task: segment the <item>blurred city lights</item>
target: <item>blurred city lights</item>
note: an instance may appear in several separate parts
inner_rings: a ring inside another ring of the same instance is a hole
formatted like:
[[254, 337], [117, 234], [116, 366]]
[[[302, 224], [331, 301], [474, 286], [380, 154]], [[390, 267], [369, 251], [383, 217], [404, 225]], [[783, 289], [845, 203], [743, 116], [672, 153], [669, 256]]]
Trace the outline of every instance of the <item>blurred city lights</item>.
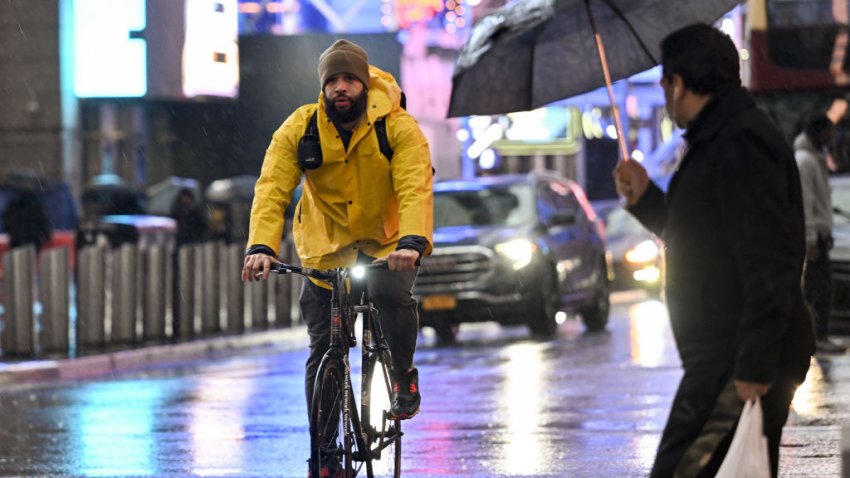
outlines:
[[811, 360], [810, 366], [805, 381], [797, 388], [792, 402], [792, 406], [796, 413], [804, 417], [810, 417], [822, 406], [824, 383], [825, 381], [824, 372], [817, 360]]
[[493, 169], [496, 164], [496, 155], [492, 148], [488, 148], [482, 152], [479, 158], [479, 164], [481, 168], [486, 170]]
[[665, 344], [672, 343], [665, 339], [665, 335], [669, 334], [669, 330], [667, 310], [663, 303], [654, 300], [637, 303], [629, 308], [630, 330], [630, 342], [631, 356], [633, 363], [647, 367], [659, 366], [664, 362]]
[[635, 160], [639, 162], [642, 162], [645, 158], [645, 157], [644, 153], [640, 150], [637, 149], [632, 152], [631, 157]]
[[540, 344], [521, 344], [506, 348], [503, 364], [506, 379], [500, 399], [498, 423], [505, 428], [504, 437], [497, 455], [499, 459], [493, 464], [500, 475], [506, 476], [531, 475], [539, 474], [542, 464], [541, 460], [529, 460], [529, 457], [540, 457], [543, 447], [540, 421], [544, 411], [544, 399], [547, 395], [543, 380], [544, 370], [539, 366], [543, 359], [543, 354]]
[[720, 30], [728, 35], [733, 38], [735, 37], [735, 24], [733, 20], [729, 18], [725, 18], [721, 21]]
[[483, 152], [486, 149], [495, 141], [501, 139], [503, 136], [503, 129], [501, 125], [497, 123], [493, 123], [480, 135], [477, 138], [473, 144], [468, 148], [467, 153], [469, 157], [474, 159], [479, 157]]
[[634, 118], [639, 116], [638, 104], [638, 100], [637, 96], [633, 95], [629, 95], [626, 99], [626, 112], [629, 117]]

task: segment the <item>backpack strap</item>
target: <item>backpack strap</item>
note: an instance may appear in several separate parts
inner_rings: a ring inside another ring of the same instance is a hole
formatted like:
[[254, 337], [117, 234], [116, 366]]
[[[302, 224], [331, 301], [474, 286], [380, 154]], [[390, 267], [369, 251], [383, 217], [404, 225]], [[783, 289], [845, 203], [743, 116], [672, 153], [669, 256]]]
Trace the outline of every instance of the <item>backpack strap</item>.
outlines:
[[318, 138], [317, 115], [318, 109], [313, 112], [310, 120], [307, 125], [304, 135], [312, 135]]
[[[381, 117], [375, 121], [375, 129], [377, 136], [380, 152], [386, 157], [388, 161], [391, 161], [394, 153], [394, 149], [390, 146], [387, 134], [386, 125], [386, 117]], [[312, 136], [319, 137], [317, 122], [317, 111], [314, 111], [309, 122], [305, 130], [304, 136]]]
[[393, 148], [390, 145], [387, 135], [386, 126], [386, 117], [381, 117], [375, 121], [375, 125], [374, 125], [377, 136], [380, 152], [391, 162], [394, 152]]
[[[382, 154], [391, 162], [394, 151], [390, 145], [387, 135], [386, 126], [386, 117], [382, 117], [375, 121], [375, 128], [379, 145], [379, 148]], [[435, 170], [432, 165], [432, 175], [435, 175]], [[404, 102], [404, 93], [402, 93], [402, 99]]]

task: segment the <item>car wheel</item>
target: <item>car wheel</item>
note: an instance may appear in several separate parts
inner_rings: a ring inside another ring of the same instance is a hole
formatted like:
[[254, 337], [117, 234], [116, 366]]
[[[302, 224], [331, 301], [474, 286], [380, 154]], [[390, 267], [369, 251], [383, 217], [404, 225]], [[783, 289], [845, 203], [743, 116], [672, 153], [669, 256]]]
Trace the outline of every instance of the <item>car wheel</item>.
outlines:
[[459, 324], [456, 323], [447, 318], [439, 318], [434, 321], [433, 328], [436, 335], [436, 342], [437, 346], [450, 346], [456, 344], [457, 340], [457, 334], [459, 330]]
[[580, 310], [583, 322], [588, 332], [595, 332], [604, 330], [607, 325], [609, 319], [610, 303], [609, 299], [610, 291], [610, 285], [605, 271], [605, 267], [602, 267], [597, 276], [598, 277], [592, 302], [586, 307]]
[[532, 305], [528, 325], [532, 336], [539, 339], [549, 339], [555, 336], [557, 331], [556, 315], [560, 307], [561, 300], [557, 282], [554, 272], [548, 272], [541, 278], [540, 293]]

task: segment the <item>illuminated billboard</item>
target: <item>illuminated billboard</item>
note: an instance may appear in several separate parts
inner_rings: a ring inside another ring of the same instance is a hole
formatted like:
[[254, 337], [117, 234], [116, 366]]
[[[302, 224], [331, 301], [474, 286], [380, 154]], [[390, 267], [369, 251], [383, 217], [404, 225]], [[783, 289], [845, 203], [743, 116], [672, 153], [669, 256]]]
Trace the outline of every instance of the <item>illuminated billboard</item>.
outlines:
[[143, 97], [147, 91], [146, 61], [147, 53], [145, 40], [137, 37], [137, 33], [145, 31], [146, 25], [145, 0], [75, 0], [73, 12], [74, 46], [74, 89], [77, 97]]
[[74, 58], [74, 91], [78, 98], [137, 98], [182, 100], [203, 97], [237, 97], [239, 84], [238, 25], [237, 0], [75, 0], [73, 4]]

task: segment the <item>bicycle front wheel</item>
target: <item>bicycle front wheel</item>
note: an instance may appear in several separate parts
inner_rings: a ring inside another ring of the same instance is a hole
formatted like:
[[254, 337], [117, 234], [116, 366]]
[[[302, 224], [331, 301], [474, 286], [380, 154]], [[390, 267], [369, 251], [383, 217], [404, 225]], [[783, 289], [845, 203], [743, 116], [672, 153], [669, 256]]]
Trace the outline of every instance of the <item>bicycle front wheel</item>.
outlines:
[[319, 368], [314, 386], [310, 414], [311, 456], [311, 476], [316, 477], [322, 476], [321, 469], [324, 465], [331, 469], [342, 468], [345, 472], [345, 476], [353, 476], [352, 459], [352, 439], [344, 405], [345, 391], [345, 376], [342, 363], [338, 360], [324, 360]]
[[[369, 446], [371, 450], [380, 452], [381, 459], [367, 462], [367, 474], [369, 478], [386, 476], [396, 478], [401, 477], [401, 463], [402, 443], [401, 420], [390, 418], [388, 413], [391, 405], [392, 387], [390, 379], [390, 369], [382, 362], [373, 357], [365, 362], [368, 371], [364, 376], [369, 381], [368, 385], [370, 392], [370, 419], [372, 442]], [[387, 362], [390, 357], [386, 357]]]

